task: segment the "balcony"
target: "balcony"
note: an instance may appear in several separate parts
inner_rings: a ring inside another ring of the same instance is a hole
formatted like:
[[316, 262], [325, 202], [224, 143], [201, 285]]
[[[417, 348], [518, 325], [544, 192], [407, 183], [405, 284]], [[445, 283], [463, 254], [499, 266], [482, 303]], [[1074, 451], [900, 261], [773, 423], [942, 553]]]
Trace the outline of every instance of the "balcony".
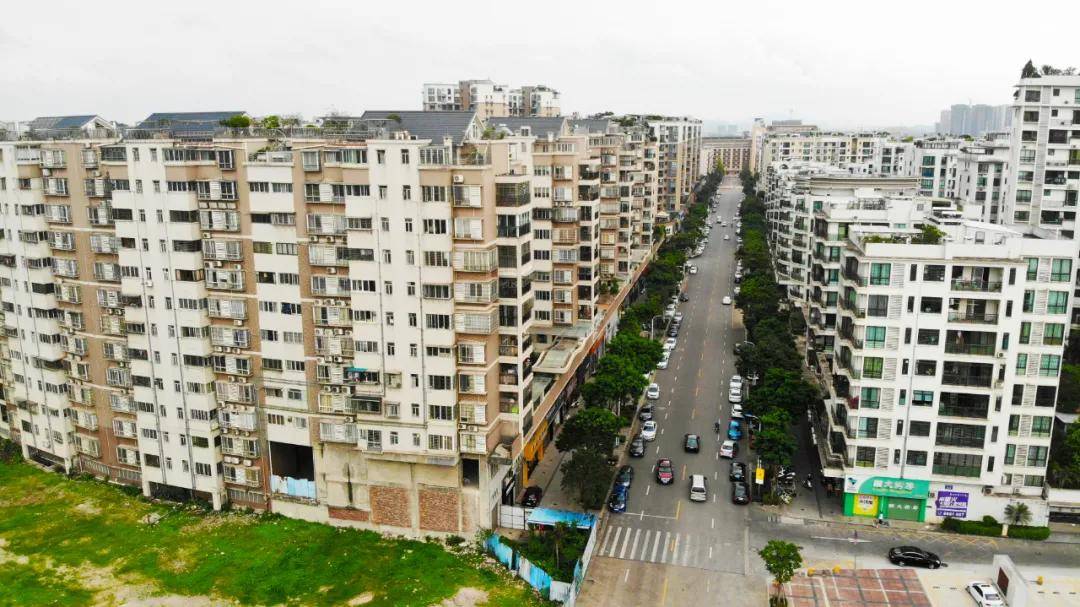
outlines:
[[996, 324], [998, 320], [998, 314], [982, 313], [970, 313], [966, 312], [950, 311], [948, 317], [948, 321], [953, 322], [965, 322], [985, 324]]
[[993, 378], [991, 375], [981, 375], [958, 373], [943, 373], [942, 380], [942, 384], [952, 385], [989, 388], [992, 384]]
[[949, 354], [963, 354], [970, 355], [993, 356], [995, 353], [995, 346], [992, 344], [974, 344], [952, 343], [945, 343], [945, 352]]
[[496, 184], [496, 205], [500, 207], [514, 207], [526, 205], [531, 201], [529, 182], [521, 182], [519, 183], [500, 183]]
[[1000, 292], [1002, 287], [1002, 283], [998, 281], [968, 280], [952, 280], [952, 290], [975, 292]]

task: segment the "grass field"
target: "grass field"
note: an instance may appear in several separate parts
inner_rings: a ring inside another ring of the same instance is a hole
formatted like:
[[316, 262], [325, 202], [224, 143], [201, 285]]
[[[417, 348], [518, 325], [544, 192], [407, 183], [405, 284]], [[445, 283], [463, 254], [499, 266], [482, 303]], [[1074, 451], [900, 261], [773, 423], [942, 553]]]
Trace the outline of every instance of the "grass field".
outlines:
[[[372, 532], [348, 530], [270, 515], [207, 513], [187, 506], [152, 504], [101, 482], [70, 479], [20, 463], [0, 463], [0, 605], [168, 604], [321, 605], [362, 604], [383, 606], [432, 605], [454, 596], [463, 588], [487, 592], [487, 606], [546, 605], [529, 587], [469, 551], [450, 552], [439, 543], [389, 539]], [[143, 518], [153, 511], [163, 516], [156, 525], [145, 525]]]

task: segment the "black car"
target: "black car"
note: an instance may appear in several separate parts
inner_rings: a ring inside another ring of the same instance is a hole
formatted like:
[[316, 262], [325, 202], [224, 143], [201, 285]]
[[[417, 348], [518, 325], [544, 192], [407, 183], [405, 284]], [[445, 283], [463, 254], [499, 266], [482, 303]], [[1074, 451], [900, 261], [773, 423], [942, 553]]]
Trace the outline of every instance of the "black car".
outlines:
[[939, 556], [935, 554], [913, 546], [898, 546], [890, 549], [888, 555], [888, 560], [895, 565], [904, 566], [909, 565], [926, 567], [932, 569], [938, 569], [941, 565], [941, 560]]
[[681, 302], [685, 302], [689, 301], [689, 297], [686, 293], [682, 293], [681, 295], [680, 293], [679, 299]]
[[628, 453], [632, 457], [643, 457], [645, 453], [645, 442], [639, 433], [632, 439], [629, 445]]
[[747, 483], [743, 482], [736, 482], [732, 484], [732, 503], [744, 505], [749, 503], [750, 499], [749, 492], [749, 487]]
[[539, 503], [543, 494], [543, 490], [537, 486], [530, 486], [525, 490], [521, 504], [524, 507], [536, 507]]
[[668, 330], [667, 335], [669, 337], [678, 337], [679, 332], [679, 328], [677, 326], [673, 326]]
[[624, 465], [619, 470], [616, 476], [616, 484], [627, 488], [631, 485], [634, 475], [634, 471], [632, 467], [628, 465]]
[[648, 421], [654, 419], [654, 406], [651, 404], [647, 404], [640, 409], [638, 416], [640, 421]]
[[697, 434], [685, 434], [684, 443], [684, 450], [687, 452], [698, 453], [700, 450], [700, 438]]
[[729, 480], [736, 482], [745, 482], [746, 480], [747, 469], [746, 464], [736, 461], [732, 461], [730, 467]]
[[608, 507], [611, 512], [625, 512], [627, 507], [628, 489], [620, 485], [616, 485], [608, 501]]

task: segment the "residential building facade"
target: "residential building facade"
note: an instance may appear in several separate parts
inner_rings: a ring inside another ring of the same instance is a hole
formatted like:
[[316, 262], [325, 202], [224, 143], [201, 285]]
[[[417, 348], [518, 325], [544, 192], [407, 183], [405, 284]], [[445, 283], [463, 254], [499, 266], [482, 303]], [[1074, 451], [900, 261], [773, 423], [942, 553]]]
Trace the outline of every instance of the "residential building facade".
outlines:
[[722, 163], [726, 173], [737, 174], [745, 168], [749, 168], [751, 141], [748, 137], [704, 137], [702, 141], [701, 164], [699, 171], [701, 175], [705, 175], [715, 170], [718, 163]]
[[475, 111], [480, 118], [519, 116], [555, 117], [561, 113], [559, 92], [545, 85], [530, 85], [514, 88], [485, 79], [478, 80], [464, 80], [457, 83], [424, 83], [422, 94], [422, 107], [424, 111]]

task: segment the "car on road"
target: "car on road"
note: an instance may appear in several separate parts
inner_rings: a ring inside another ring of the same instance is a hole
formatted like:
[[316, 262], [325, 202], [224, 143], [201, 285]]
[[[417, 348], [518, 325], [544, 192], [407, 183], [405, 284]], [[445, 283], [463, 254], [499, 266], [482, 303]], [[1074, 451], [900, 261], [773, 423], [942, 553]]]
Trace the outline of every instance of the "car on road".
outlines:
[[664, 319], [669, 319], [673, 318], [676, 311], [676, 304], [673, 303], [668, 305], [665, 309], [664, 314]]
[[986, 582], [974, 581], [968, 584], [967, 588], [968, 592], [980, 607], [1003, 607], [1005, 604], [1001, 595], [994, 586]]
[[682, 312], [676, 312], [673, 319], [675, 323], [681, 323], [684, 317], [684, 316]]
[[721, 444], [719, 456], [732, 459], [738, 456], [738, 443], [732, 440], [726, 440]]
[[680, 325], [676, 323], [671, 326], [668, 331], [667, 335], [672, 338], [677, 337], [680, 329]]
[[640, 410], [638, 416], [639, 420], [644, 421], [648, 421], [654, 419], [654, 405], [650, 404], [645, 404]]
[[522, 498], [521, 505], [528, 508], [535, 507], [539, 504], [543, 494], [543, 490], [537, 486], [529, 486], [525, 491]]
[[727, 226], [727, 222], [721, 221], [719, 222], [718, 223], [722, 226], [720, 227], [725, 227]]
[[716, 223], [717, 224], [722, 226], [724, 222], [719, 218], [717, 218]]
[[668, 368], [670, 357], [668, 356], [663, 356], [657, 364], [657, 369], [663, 370]]
[[695, 434], [689, 433], [684, 436], [684, 451], [692, 453], [698, 453], [700, 450], [700, 437]]
[[669, 337], [665, 342], [663, 346], [664, 350], [668, 350], [669, 351], [674, 349], [677, 345], [677, 339], [673, 337]]
[[722, 300], [722, 304], [725, 305], [731, 305], [732, 303], [732, 298], [729, 296], [724, 296]]
[[727, 234], [725, 234], [723, 238], [726, 241], [730, 240], [730, 236]]
[[620, 485], [616, 485], [608, 501], [608, 507], [611, 512], [618, 513], [625, 512], [627, 507], [628, 489], [624, 486]]
[[619, 470], [616, 476], [616, 483], [624, 487], [630, 487], [634, 474], [634, 469], [629, 465], [623, 465]]
[[743, 418], [743, 412], [741, 404], [733, 404], [731, 408], [731, 418], [737, 420]]
[[729, 480], [736, 482], [746, 482], [747, 467], [744, 463], [737, 461], [732, 461], [730, 465], [729, 476]]
[[657, 383], [651, 383], [648, 387], [646, 391], [646, 397], [651, 400], [655, 400], [659, 399], [660, 395], [660, 389]]
[[642, 438], [646, 441], [651, 441], [655, 440], [657, 432], [657, 422], [653, 420], [643, 422], [641, 433]]
[[688, 295], [684, 292], [679, 295], [679, 301], [684, 302], [688, 302], [690, 299]]
[[737, 388], [741, 390], [743, 386], [744, 382], [743, 378], [739, 374], [733, 375], [729, 381], [729, 389]]
[[671, 460], [666, 458], [662, 458], [657, 461], [656, 470], [656, 479], [661, 484], [672, 484], [674, 477], [674, 469]]
[[689, 273], [692, 275], [696, 275], [698, 271], [697, 266], [693, 265], [692, 264], [689, 268]]
[[632, 457], [643, 457], [645, 452], [645, 442], [640, 433], [637, 433], [629, 443], [628, 454]]
[[746, 482], [736, 482], [732, 484], [732, 502], [736, 504], [743, 505], [748, 504], [750, 500], [749, 487]]
[[926, 567], [932, 569], [937, 569], [942, 565], [940, 557], [933, 553], [914, 546], [906, 545], [891, 548], [888, 553], [888, 560], [895, 565], [902, 566], [910, 565]]
[[706, 482], [704, 475], [699, 474], [691, 475], [691, 480], [689, 492], [689, 499], [692, 501], [698, 501], [703, 502], [707, 501], [708, 495], [707, 493]]
[[729, 403], [737, 404], [742, 402], [742, 393], [741, 388], [731, 387], [729, 388], [728, 399]]
[[730, 421], [728, 427], [727, 435], [729, 439], [737, 441], [742, 438], [742, 429], [741, 424], [739, 420], [735, 419]]

